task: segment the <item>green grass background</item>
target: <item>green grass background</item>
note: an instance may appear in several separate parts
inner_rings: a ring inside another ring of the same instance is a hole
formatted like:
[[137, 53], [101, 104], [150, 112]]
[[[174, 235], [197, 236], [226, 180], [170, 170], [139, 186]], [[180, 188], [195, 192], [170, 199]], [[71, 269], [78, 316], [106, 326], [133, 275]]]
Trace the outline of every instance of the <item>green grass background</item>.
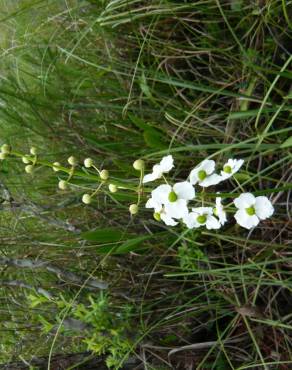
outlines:
[[[24, 175], [24, 164], [11, 159], [1, 163], [1, 251], [2, 258], [41, 260], [86, 277], [94, 276], [110, 282], [109, 293], [113, 315], [131, 305], [127, 331], [132, 344], [128, 355], [144, 362], [147, 369], [191, 368], [198, 369], [288, 369], [291, 364], [291, 267], [289, 198], [291, 186], [291, 1], [279, 0], [255, 1], [229, 0], [176, 1], [164, 0], [155, 1], [119, 0], [112, 1], [0, 0], [0, 118], [1, 140], [24, 154], [33, 145], [37, 147], [43, 160], [64, 162], [72, 154], [80, 160], [90, 156], [101, 166], [108, 169], [114, 177], [128, 179], [130, 184], [137, 184], [138, 178], [131, 165], [136, 158], [145, 159], [148, 170], [167, 153], [172, 153], [176, 161], [173, 178], [184, 179], [192, 167], [208, 156], [221, 164], [230, 157], [244, 158], [246, 162], [236, 182], [222, 185], [220, 191], [238, 193], [242, 189], [268, 195], [276, 208], [275, 215], [250, 233], [232, 223], [218, 231], [186, 231], [181, 227], [169, 229], [153, 220], [151, 213], [142, 209], [134, 219], [128, 216], [127, 206], [136, 198], [126, 192], [98, 196], [90, 206], [84, 206], [80, 200], [84, 190], [94, 188], [94, 181], [81, 181], [65, 193], [57, 190], [57, 177], [48, 168], [38, 168], [32, 176]], [[86, 302], [90, 293], [97, 301], [100, 293], [62, 279], [44, 268], [22, 268], [5, 264], [1, 268], [1, 303], [0, 360], [4, 363], [10, 361], [31, 361], [33, 357], [85, 351], [86, 333], [45, 330], [43, 318], [54, 325], [57, 317], [68, 317], [69, 313], [60, 306], [40, 304], [32, 308], [30, 294], [40, 287], [74, 305]], [[130, 240], [134, 240], [123, 254], [108, 253], [112, 247]], [[104, 236], [84, 232], [111, 228]], [[8, 285], [8, 281], [24, 282], [32, 288]], [[120, 236], [113, 238], [112, 229]]]

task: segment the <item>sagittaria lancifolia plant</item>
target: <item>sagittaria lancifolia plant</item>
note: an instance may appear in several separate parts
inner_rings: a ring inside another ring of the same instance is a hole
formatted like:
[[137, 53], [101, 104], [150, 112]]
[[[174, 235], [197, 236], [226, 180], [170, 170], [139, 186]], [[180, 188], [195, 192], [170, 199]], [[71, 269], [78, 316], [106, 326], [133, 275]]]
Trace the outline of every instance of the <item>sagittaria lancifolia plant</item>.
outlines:
[[[92, 158], [86, 158], [81, 166], [73, 155], [68, 158], [69, 167], [62, 166], [60, 162], [51, 163], [40, 159], [36, 148], [31, 146], [29, 154], [24, 154], [14, 151], [8, 143], [1, 146], [0, 159], [5, 160], [8, 156], [21, 159], [25, 165], [25, 173], [32, 174], [38, 165], [51, 167], [54, 172], [62, 172], [67, 175], [67, 179], [59, 179], [58, 188], [65, 191], [70, 185], [73, 178], [78, 177], [97, 181], [97, 188], [90, 193], [83, 194], [82, 199], [83, 204], [90, 204], [95, 195], [103, 191], [105, 185], [108, 192], [115, 193], [120, 189], [134, 191], [137, 195], [137, 201], [129, 206], [129, 211], [132, 216], [137, 214], [144, 198], [143, 194], [151, 193], [144, 206], [149, 209], [153, 209], [153, 216], [155, 220], [164, 222], [167, 226], [175, 226], [181, 223], [189, 229], [204, 227], [210, 230], [221, 228], [228, 220], [227, 213], [234, 212], [234, 205], [236, 209], [234, 217], [238, 224], [246, 229], [250, 229], [258, 225], [260, 221], [271, 217], [274, 212], [274, 208], [270, 200], [265, 196], [255, 196], [251, 193], [244, 192], [227, 204], [223, 205], [222, 198], [229, 199], [222, 193], [216, 193], [215, 205], [209, 200], [206, 188], [216, 185], [231, 178], [234, 174], [238, 172], [244, 163], [244, 159], [229, 159], [223, 166], [220, 173], [216, 173], [216, 164], [214, 160], [206, 159], [191, 170], [189, 175], [185, 181], [171, 183], [165, 176], [174, 168], [174, 160], [171, 154], [166, 156], [159, 163], [154, 165], [151, 173], [144, 175], [145, 163], [141, 158], [134, 161], [133, 166], [140, 174], [138, 184], [131, 187], [128, 182], [122, 179], [111, 178], [108, 169], [99, 169]], [[157, 180], [164, 183], [154, 188], [150, 188], [148, 184]], [[194, 188], [199, 187], [201, 192]]]

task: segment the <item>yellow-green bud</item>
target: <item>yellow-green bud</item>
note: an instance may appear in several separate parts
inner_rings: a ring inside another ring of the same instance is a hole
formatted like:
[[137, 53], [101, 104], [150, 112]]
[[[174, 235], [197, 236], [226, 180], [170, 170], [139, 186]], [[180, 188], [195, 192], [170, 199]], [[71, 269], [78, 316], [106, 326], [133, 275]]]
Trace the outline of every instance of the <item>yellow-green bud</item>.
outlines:
[[64, 190], [66, 190], [68, 187], [68, 185], [66, 181], [64, 180], [60, 180], [58, 184], [59, 189]]
[[205, 215], [199, 215], [197, 218], [197, 222], [201, 224], [204, 224], [206, 222], [207, 218]]
[[200, 170], [198, 173], [198, 177], [200, 181], [203, 181], [207, 176], [207, 174], [205, 170]]
[[82, 202], [85, 204], [90, 204], [91, 202], [91, 196], [88, 194], [84, 194], [82, 197]]
[[177, 201], [178, 197], [176, 193], [173, 191], [171, 191], [168, 196], [168, 200], [171, 202], [173, 202]]
[[133, 215], [137, 214], [139, 209], [137, 204], [131, 204], [129, 207], [129, 212]]
[[33, 156], [37, 155], [37, 148], [35, 147], [31, 147], [30, 150], [31, 155], [35, 155]]
[[109, 178], [109, 174], [108, 170], [105, 170], [105, 169], [101, 171], [100, 174], [100, 178], [103, 180], [107, 180]]
[[77, 159], [73, 156], [70, 156], [67, 161], [68, 161], [68, 163], [72, 166], [76, 166], [78, 163]]
[[135, 170], [140, 171], [144, 169], [144, 161], [140, 159], [139, 159], [135, 161], [134, 160], [133, 166]]
[[52, 169], [54, 170], [52, 171], [58, 172], [60, 169], [61, 164], [58, 162], [54, 162], [53, 165]]
[[112, 193], [118, 192], [116, 191], [118, 190], [116, 185], [112, 184], [109, 184], [109, 191]]
[[231, 166], [227, 165], [225, 165], [223, 169], [223, 171], [229, 174], [233, 173], [232, 172], [232, 170]]
[[1, 152], [5, 154], [9, 154], [11, 151], [11, 146], [7, 144], [3, 144], [1, 147]]
[[25, 164], [29, 164], [31, 162], [28, 156], [23, 156], [22, 158], [22, 162]]
[[25, 172], [29, 174], [31, 174], [33, 172], [34, 168], [34, 166], [32, 165], [28, 165], [26, 166], [25, 167]]
[[246, 208], [246, 213], [250, 216], [252, 216], [256, 214], [255, 208], [252, 206], [248, 208]]
[[7, 154], [0, 152], [0, 160], [3, 160], [7, 158]]
[[154, 219], [159, 222], [161, 221], [161, 216], [159, 212], [155, 212], [153, 215]]
[[90, 158], [86, 158], [84, 161], [84, 165], [87, 169], [88, 168], [92, 167], [93, 163], [94, 163], [92, 159]]

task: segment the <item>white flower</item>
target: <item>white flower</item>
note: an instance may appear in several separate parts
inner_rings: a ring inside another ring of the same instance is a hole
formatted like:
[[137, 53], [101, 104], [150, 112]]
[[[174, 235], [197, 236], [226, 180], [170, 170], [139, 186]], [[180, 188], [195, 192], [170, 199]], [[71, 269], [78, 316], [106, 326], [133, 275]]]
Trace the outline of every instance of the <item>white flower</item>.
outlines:
[[147, 183], [148, 182], [153, 181], [162, 177], [163, 173], [168, 173], [174, 166], [174, 161], [172, 155], [168, 155], [168, 156], [163, 157], [159, 164], [154, 165], [152, 169], [152, 173], [150, 174], [145, 175], [143, 179], [143, 183]]
[[244, 162], [244, 160], [240, 159], [228, 159], [227, 163], [225, 163], [223, 167], [223, 171], [221, 171], [221, 175], [224, 180], [229, 178], [235, 174], [240, 169]]
[[222, 177], [217, 174], [214, 173], [215, 169], [215, 161], [211, 160], [204, 160], [204, 161], [200, 163], [197, 167], [192, 170], [190, 174], [190, 182], [194, 185], [198, 183], [199, 185], [203, 187], [207, 187], [213, 185], [215, 185], [222, 181]]
[[238, 210], [234, 216], [238, 224], [243, 227], [249, 229], [253, 227], [257, 226], [260, 220], [264, 220], [270, 217], [274, 213], [274, 209], [271, 203], [267, 197], [263, 196], [256, 197], [250, 193], [244, 193], [234, 200], [234, 203]]
[[225, 212], [221, 202], [222, 197], [216, 197], [216, 206], [213, 211], [215, 215], [216, 216], [217, 216], [221, 225], [223, 226], [226, 222], [227, 221], [226, 212]]
[[[174, 223], [173, 218], [178, 219], [185, 217], [188, 213], [187, 202], [195, 197], [195, 191], [193, 187], [189, 182], [186, 181], [184, 182], [177, 183], [172, 186], [165, 184], [159, 186], [152, 191], [151, 197], [146, 204], [146, 208], [154, 208], [156, 214], [159, 214], [161, 218], [165, 223], [169, 224]], [[157, 215], [156, 219], [159, 217]]]
[[191, 212], [186, 216], [184, 217], [184, 221], [188, 228], [190, 229], [194, 228], [198, 228], [202, 226], [206, 226], [206, 228], [210, 230], [213, 229], [218, 229], [221, 227], [220, 223], [213, 215], [213, 211], [212, 207], [199, 207], [195, 208], [192, 208], [192, 212]]
[[163, 205], [154, 201], [151, 197], [147, 202], [145, 206], [147, 207], [145, 208], [154, 208], [154, 218], [158, 221], [163, 220], [166, 225], [171, 226], [176, 226], [178, 223], [170, 216], [166, 213]]

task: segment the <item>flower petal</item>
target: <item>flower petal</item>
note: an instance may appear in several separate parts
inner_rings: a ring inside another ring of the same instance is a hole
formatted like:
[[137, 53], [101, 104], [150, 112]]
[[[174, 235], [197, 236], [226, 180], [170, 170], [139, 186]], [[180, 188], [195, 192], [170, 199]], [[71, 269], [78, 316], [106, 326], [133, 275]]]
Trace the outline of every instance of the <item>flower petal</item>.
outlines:
[[163, 212], [160, 214], [161, 220], [163, 220], [166, 225], [171, 226], [175, 226], [179, 223], [175, 221], [173, 221], [175, 220], [166, 213]]
[[242, 166], [244, 162], [244, 160], [242, 159], [234, 159], [231, 168], [232, 166], [232, 172], [233, 174], [237, 172], [238, 172], [238, 171]]
[[272, 204], [268, 198], [264, 196], [258, 196], [260, 197], [256, 197], [255, 203], [255, 207], [256, 215], [260, 218], [258, 219], [264, 220], [270, 217], [274, 212], [274, 208]]
[[159, 178], [157, 175], [158, 174], [152, 173], [150, 174], [148, 174], [143, 177], [143, 183], [147, 183], [155, 180]]
[[175, 192], [179, 199], [191, 200], [192, 199], [195, 197], [195, 191], [194, 187], [188, 182], [186, 181], [184, 182], [180, 182], [175, 184], [173, 187], [174, 192]]
[[218, 218], [219, 216], [219, 221], [222, 226], [227, 222], [227, 219], [226, 212], [224, 211], [220, 212], [219, 211]]
[[221, 171], [221, 175], [222, 181], [223, 181], [231, 177], [232, 177], [233, 173], [232, 172], [230, 173], [224, 172], [226, 171]]
[[174, 166], [174, 161], [172, 155], [168, 155], [168, 156], [163, 157], [159, 164], [160, 168], [163, 173], [169, 172]]
[[152, 173], [158, 176], [159, 177], [161, 177], [163, 173], [162, 169], [160, 165], [161, 164], [157, 164], [155, 165], [154, 165], [152, 169]]
[[190, 176], [190, 183], [193, 185], [197, 184], [199, 180], [198, 175], [199, 170], [200, 172], [200, 168], [194, 168], [190, 173], [189, 178]]
[[197, 216], [202, 215], [212, 215], [213, 211], [212, 207], [195, 207], [197, 208], [192, 208], [192, 212], [195, 213], [196, 213]]
[[199, 182], [199, 185], [203, 187], [206, 187], [218, 184], [219, 183], [224, 180], [220, 175], [216, 174], [212, 174], [212, 175], [206, 177], [203, 181]]
[[237, 198], [233, 201], [235, 205], [238, 209], [245, 209], [250, 207], [254, 205], [256, 199], [253, 194], [249, 193], [243, 193]]
[[191, 212], [183, 218], [183, 220], [186, 225], [189, 229], [196, 228], [200, 227], [202, 225], [197, 222], [197, 214], [193, 212]]
[[250, 229], [258, 225], [259, 221], [259, 218], [255, 215], [251, 215], [253, 216], [248, 215], [245, 209], [239, 209], [235, 214], [234, 216], [238, 224], [243, 227], [247, 229]]
[[215, 161], [213, 160], [204, 160], [199, 166], [201, 171], [202, 170], [203, 170], [209, 175], [214, 172], [215, 168]]
[[165, 205], [165, 212], [170, 216], [177, 219], [183, 218], [188, 214], [187, 201], [183, 199], [178, 199], [177, 201], [173, 202], [167, 202]]
[[152, 173], [150, 174], [145, 175], [143, 179], [143, 183], [147, 183], [148, 182], [153, 181], [162, 177], [163, 172], [160, 165], [159, 164], [155, 164], [152, 169]]
[[219, 221], [222, 226], [226, 223], [227, 219], [226, 212], [224, 211], [224, 207], [222, 206], [221, 199], [223, 198], [219, 197], [216, 197], [216, 206], [215, 208], [217, 212], [216, 216], [219, 218]]
[[221, 226], [220, 222], [213, 216], [212, 215], [207, 217], [206, 226], [208, 230], [215, 229], [219, 229]]
[[146, 208], [154, 208], [155, 210], [155, 212], [160, 212], [162, 207], [162, 204], [156, 201], [152, 198], [148, 199], [148, 200], [145, 205]]
[[170, 185], [166, 184], [162, 184], [153, 190], [151, 194], [154, 201], [164, 204], [168, 202], [168, 196], [172, 189]]
[[[221, 205], [222, 198], [220, 197], [216, 197], [215, 201], [216, 203], [216, 208], [222, 208], [222, 203]], [[218, 192], [217, 194], [219, 194]]]

